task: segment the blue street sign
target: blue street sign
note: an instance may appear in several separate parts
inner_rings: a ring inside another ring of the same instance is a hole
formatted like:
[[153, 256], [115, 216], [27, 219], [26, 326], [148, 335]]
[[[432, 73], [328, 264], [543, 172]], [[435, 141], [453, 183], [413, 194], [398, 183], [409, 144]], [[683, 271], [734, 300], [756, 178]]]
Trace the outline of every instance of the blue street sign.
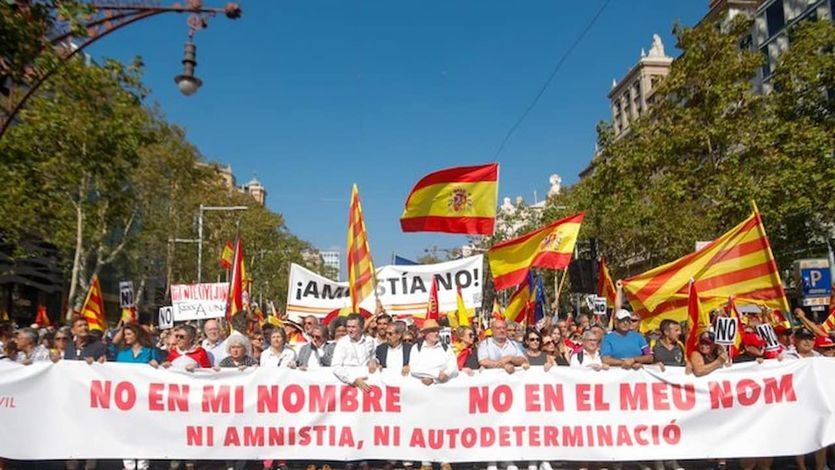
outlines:
[[816, 296], [831, 296], [832, 282], [831, 272], [828, 266], [826, 267], [804, 268], [800, 269], [802, 283], [803, 297]]

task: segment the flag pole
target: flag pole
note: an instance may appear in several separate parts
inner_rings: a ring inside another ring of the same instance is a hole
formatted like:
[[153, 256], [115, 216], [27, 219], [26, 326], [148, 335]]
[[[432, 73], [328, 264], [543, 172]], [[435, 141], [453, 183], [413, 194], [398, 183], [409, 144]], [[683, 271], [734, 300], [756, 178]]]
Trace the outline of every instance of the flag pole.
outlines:
[[[555, 293], [555, 314], [558, 315], [558, 308], [559, 296], [562, 289], [564, 285], [565, 281], [568, 276], [568, 268], [566, 267], [563, 271], [563, 275], [558, 288]], [[556, 281], [556, 273], [555, 275], [555, 283]]]

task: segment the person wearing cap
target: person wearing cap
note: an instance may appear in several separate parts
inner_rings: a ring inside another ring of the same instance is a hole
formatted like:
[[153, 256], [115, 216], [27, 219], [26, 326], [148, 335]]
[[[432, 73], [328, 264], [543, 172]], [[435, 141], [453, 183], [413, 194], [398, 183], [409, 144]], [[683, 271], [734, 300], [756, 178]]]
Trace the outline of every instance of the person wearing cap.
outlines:
[[625, 369], [639, 369], [645, 364], [652, 364], [652, 355], [646, 339], [640, 334], [631, 329], [632, 323], [636, 321], [631, 312], [624, 309], [618, 309], [615, 314], [614, 330], [606, 335], [603, 339], [600, 350], [603, 363], [613, 367], [621, 367]]
[[829, 336], [816, 336], [815, 343], [815, 349], [821, 356], [828, 357], [835, 357], [835, 344]]
[[783, 353], [781, 357], [788, 359], [798, 359], [821, 356], [814, 348], [816, 335], [812, 331], [805, 327], [801, 327], [796, 330], [794, 334], [794, 346]]
[[742, 363], [756, 361], [761, 364], [764, 359], [766, 341], [755, 333], [744, 333], [741, 340], [742, 352], [733, 359], [733, 363]]

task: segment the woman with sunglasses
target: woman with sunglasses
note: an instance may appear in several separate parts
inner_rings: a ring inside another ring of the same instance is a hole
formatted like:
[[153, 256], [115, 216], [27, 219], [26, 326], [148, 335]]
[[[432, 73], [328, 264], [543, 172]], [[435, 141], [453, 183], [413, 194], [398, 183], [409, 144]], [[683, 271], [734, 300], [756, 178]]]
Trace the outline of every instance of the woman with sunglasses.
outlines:
[[480, 368], [477, 355], [477, 337], [474, 328], [470, 326], [459, 326], [455, 331], [460, 349], [457, 355], [458, 368], [467, 375], [473, 375], [473, 371]]
[[50, 351], [54, 358], [63, 359], [65, 350], [72, 339], [72, 335], [70, 329], [67, 327], [62, 327], [57, 330], [53, 339], [53, 347]]
[[714, 337], [712, 333], [705, 331], [699, 337], [697, 347], [690, 355], [690, 361], [693, 372], [695, 376], [700, 377], [708, 374], [728, 364], [728, 358], [726, 350], [721, 346], [714, 343]]
[[543, 352], [542, 347], [543, 339], [539, 332], [533, 329], [528, 329], [524, 337], [525, 347], [525, 356], [531, 366], [545, 366], [549, 361], [548, 355]]

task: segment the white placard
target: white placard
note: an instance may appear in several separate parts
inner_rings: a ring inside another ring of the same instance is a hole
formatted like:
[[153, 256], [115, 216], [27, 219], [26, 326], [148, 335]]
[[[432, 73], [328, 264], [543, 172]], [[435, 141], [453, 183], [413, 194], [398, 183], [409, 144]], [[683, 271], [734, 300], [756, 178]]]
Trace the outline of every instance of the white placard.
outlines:
[[133, 281], [119, 281], [120, 301], [120, 308], [130, 308], [134, 307], [134, 298]]
[[594, 302], [594, 306], [593, 313], [596, 315], [605, 315], [608, 307], [607, 301], [605, 297], [596, 297]]
[[717, 317], [714, 324], [715, 342], [717, 344], [728, 346], [734, 344], [737, 334], [739, 334], [738, 329], [738, 322], [736, 318], [730, 317]]
[[762, 324], [757, 326], [757, 332], [760, 337], [766, 341], [766, 345], [765, 349], [768, 351], [772, 351], [780, 348], [780, 344], [778, 340], [777, 336], [771, 324]]
[[196, 320], [225, 317], [226, 311], [229, 283], [202, 283], [202, 284], [172, 285], [171, 290], [172, 303], [175, 321]]
[[159, 308], [158, 317], [158, 325], [161, 330], [173, 328], [174, 324], [173, 306], [164, 306]]

